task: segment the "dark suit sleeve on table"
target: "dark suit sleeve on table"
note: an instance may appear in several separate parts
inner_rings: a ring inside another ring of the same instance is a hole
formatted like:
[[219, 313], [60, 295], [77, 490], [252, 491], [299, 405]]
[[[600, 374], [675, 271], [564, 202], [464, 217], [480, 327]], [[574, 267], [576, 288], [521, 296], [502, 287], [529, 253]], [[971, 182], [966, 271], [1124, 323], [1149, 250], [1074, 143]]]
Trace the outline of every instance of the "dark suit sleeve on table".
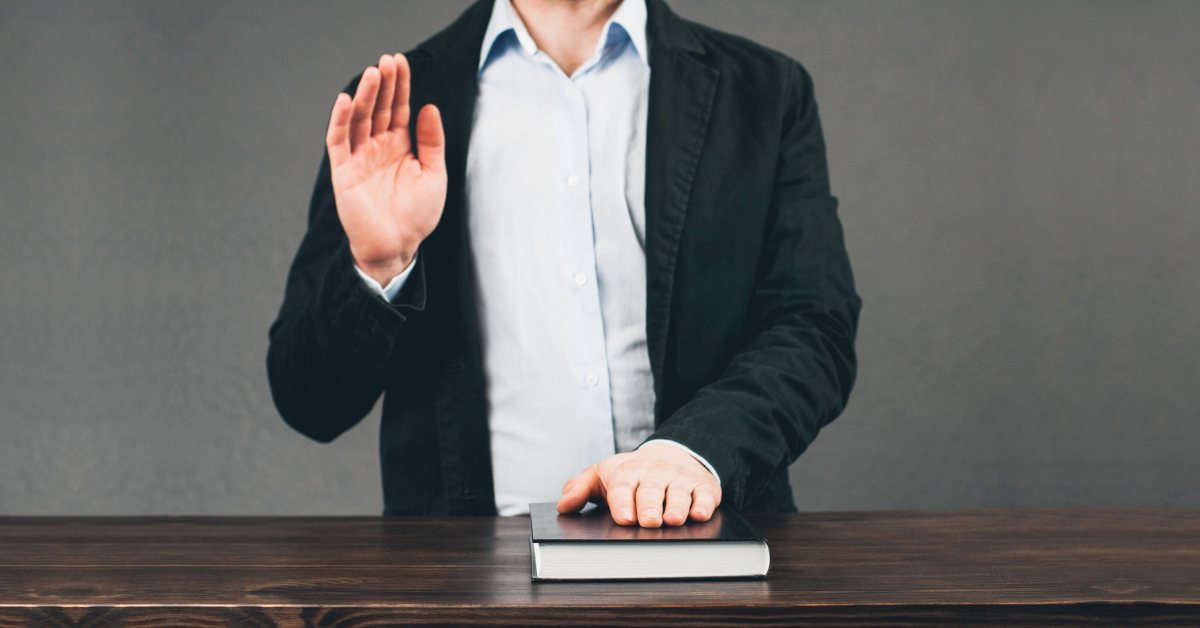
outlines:
[[713, 464], [722, 478], [724, 502], [740, 509], [751, 503], [772, 476], [795, 460], [813, 440], [820, 429], [841, 414], [855, 379], [856, 363], [854, 341], [861, 302], [856, 293], [834, 197], [830, 193], [824, 143], [810, 76], [794, 62], [786, 82], [791, 103], [784, 118], [776, 178], [751, 305], [749, 340], [716, 381], [700, 389], [693, 399], [668, 418], [651, 438], [666, 438], [685, 444]]
[[425, 304], [424, 266], [418, 254], [414, 270], [393, 303], [388, 303], [368, 289], [355, 270], [349, 244], [338, 217], [331, 182], [328, 154], [324, 155], [311, 200], [307, 230], [289, 273], [284, 302], [272, 327], [267, 362], [270, 385], [275, 404], [286, 422], [297, 430], [318, 441], [328, 442], [357, 423], [372, 407], [383, 391], [385, 367], [405, 321], [423, 311]]

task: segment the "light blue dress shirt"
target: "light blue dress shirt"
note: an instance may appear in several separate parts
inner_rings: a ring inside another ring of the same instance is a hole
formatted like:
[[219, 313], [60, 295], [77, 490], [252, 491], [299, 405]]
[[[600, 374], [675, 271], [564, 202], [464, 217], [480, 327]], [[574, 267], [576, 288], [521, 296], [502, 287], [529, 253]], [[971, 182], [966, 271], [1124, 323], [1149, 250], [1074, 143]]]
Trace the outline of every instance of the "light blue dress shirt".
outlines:
[[[476, 273], [488, 401], [493, 477], [499, 514], [526, 514], [530, 502], [558, 501], [563, 484], [590, 465], [616, 453], [631, 451], [653, 432], [655, 399], [646, 341], [646, 311], [644, 174], [649, 77], [645, 0], [625, 0], [604, 27], [593, 55], [569, 77], [536, 45], [509, 0], [496, 0], [481, 50], [475, 115], [468, 151], [466, 178], [469, 231]], [[411, 273], [412, 265], [385, 287], [359, 271], [367, 285], [390, 302]], [[669, 442], [690, 452], [716, 475], [709, 463], [679, 443]]]

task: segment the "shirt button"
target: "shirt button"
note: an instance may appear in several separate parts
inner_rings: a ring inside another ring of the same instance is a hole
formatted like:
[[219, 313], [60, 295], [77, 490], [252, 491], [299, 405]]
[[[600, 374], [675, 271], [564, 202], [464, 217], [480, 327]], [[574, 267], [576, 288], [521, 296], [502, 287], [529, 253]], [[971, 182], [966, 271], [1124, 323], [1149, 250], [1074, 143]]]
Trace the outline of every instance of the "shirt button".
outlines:
[[588, 373], [585, 378], [586, 384], [590, 387], [595, 387], [598, 383], [598, 376], [594, 373]]
[[575, 175], [572, 175], [568, 177], [566, 182], [569, 187], [574, 188], [578, 186], [580, 181], [579, 177]]
[[578, 93], [578, 89], [572, 84], [571, 84], [566, 87], [565, 92], [568, 96], [574, 97]]
[[574, 276], [574, 281], [577, 286], [582, 286], [586, 285], [588, 280], [585, 274], [580, 273]]

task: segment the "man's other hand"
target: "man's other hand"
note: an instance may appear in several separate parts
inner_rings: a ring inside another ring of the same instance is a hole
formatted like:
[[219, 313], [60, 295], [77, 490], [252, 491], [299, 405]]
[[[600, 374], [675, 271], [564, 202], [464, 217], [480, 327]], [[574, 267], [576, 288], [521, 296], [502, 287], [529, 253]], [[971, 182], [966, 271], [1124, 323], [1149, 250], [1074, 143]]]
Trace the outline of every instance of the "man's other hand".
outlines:
[[363, 73], [355, 95], [339, 94], [332, 111], [326, 139], [337, 211], [356, 264], [373, 278], [385, 286], [411, 263], [419, 245], [439, 223], [447, 193], [447, 174], [444, 159], [445, 138], [439, 111], [433, 104], [427, 105], [419, 112], [416, 127], [416, 154], [410, 136], [410, 70], [405, 56], [399, 54], [382, 56], [377, 67], [369, 68]]
[[679, 526], [688, 520], [707, 521], [721, 501], [722, 491], [716, 477], [700, 462], [683, 449], [664, 443], [650, 443], [633, 452], [614, 455], [584, 470], [582, 474], [566, 483], [556, 510], [561, 513], [577, 512], [589, 501], [600, 504], [606, 500], [613, 519], [620, 525], [639, 524], [643, 527], [656, 528], [662, 525]]

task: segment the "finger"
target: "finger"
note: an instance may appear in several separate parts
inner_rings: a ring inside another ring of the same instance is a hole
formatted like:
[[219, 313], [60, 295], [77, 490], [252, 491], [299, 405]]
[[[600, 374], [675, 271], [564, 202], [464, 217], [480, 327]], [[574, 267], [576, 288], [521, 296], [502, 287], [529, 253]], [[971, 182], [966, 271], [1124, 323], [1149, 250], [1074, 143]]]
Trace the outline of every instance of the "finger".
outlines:
[[648, 528], [656, 528], [662, 526], [662, 511], [664, 499], [665, 488], [661, 482], [653, 480], [644, 480], [639, 483], [636, 494], [636, 507], [639, 525]]
[[688, 490], [687, 485], [673, 483], [667, 487], [665, 498], [665, 509], [662, 516], [663, 523], [672, 526], [683, 525], [687, 520], [692, 503], [692, 491]]
[[564, 485], [562, 496], [557, 506], [558, 512], [563, 514], [580, 511], [589, 501], [600, 503], [603, 498], [603, 487], [594, 465], [589, 467], [579, 476], [570, 480]]
[[351, 152], [349, 135], [350, 131], [351, 109], [352, 99], [348, 94], [339, 93], [332, 110], [326, 139], [326, 144], [329, 155], [331, 168], [335, 168], [349, 159]]
[[353, 103], [353, 114], [351, 124], [351, 151], [356, 150], [368, 141], [371, 131], [372, 118], [378, 93], [381, 76], [377, 68], [372, 67], [364, 71], [357, 88]]
[[417, 130], [418, 157], [423, 170], [431, 172], [440, 172], [445, 170], [444, 158], [445, 138], [440, 113], [436, 105], [428, 104], [422, 108], [418, 115]]
[[378, 66], [381, 76], [381, 81], [373, 115], [371, 135], [375, 136], [388, 132], [392, 113], [391, 108], [395, 90], [396, 76], [396, 68], [393, 56], [385, 55], [380, 58]]
[[390, 130], [403, 130], [407, 135], [410, 113], [410, 84], [411, 76], [410, 67], [406, 58], [403, 54], [397, 54], [392, 57], [396, 68], [396, 79], [391, 103], [392, 109], [390, 124]]
[[700, 521], [706, 521], [710, 519], [713, 513], [720, 502], [720, 493], [719, 489], [710, 484], [699, 484], [692, 492], [692, 503], [690, 512], [690, 516], [693, 520]]
[[637, 484], [635, 479], [630, 476], [625, 476], [608, 483], [606, 487], [607, 499], [610, 512], [615, 522], [621, 525], [632, 525], [637, 523], [634, 507], [634, 494]]

